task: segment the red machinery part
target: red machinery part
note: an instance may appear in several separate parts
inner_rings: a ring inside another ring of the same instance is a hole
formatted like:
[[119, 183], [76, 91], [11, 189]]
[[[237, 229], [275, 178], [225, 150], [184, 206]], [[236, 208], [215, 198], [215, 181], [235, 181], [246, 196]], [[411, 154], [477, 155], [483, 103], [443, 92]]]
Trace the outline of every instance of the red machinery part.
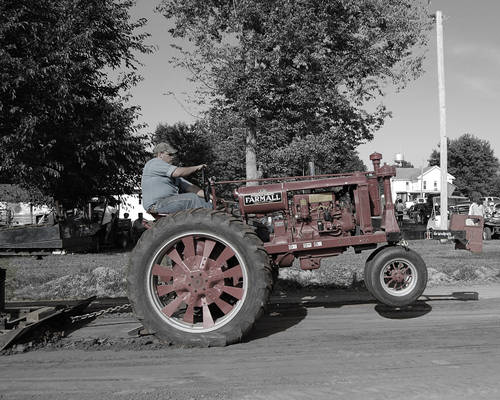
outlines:
[[287, 193], [282, 184], [267, 184], [269, 185], [242, 187], [238, 190], [238, 200], [242, 214], [257, 213], [265, 213], [288, 209], [288, 204]]

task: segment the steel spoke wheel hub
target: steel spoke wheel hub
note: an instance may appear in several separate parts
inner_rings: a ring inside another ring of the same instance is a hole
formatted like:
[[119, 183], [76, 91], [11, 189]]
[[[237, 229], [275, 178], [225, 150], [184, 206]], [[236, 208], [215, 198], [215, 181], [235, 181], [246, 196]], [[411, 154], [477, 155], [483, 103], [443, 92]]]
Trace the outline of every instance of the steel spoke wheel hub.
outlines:
[[413, 291], [417, 283], [418, 277], [418, 273], [416, 268], [409, 260], [399, 259], [395, 259], [386, 263], [380, 272], [380, 282], [383, 289], [388, 293], [394, 296], [404, 296]]
[[229, 243], [223, 239], [214, 235], [191, 232], [174, 238], [165, 243], [155, 255], [149, 267], [148, 282], [148, 297], [153, 304], [154, 310], [164, 321], [177, 329], [187, 332], [195, 333], [210, 332], [223, 326], [236, 316], [244, 301], [247, 293], [248, 281], [246, 266], [240, 253]]

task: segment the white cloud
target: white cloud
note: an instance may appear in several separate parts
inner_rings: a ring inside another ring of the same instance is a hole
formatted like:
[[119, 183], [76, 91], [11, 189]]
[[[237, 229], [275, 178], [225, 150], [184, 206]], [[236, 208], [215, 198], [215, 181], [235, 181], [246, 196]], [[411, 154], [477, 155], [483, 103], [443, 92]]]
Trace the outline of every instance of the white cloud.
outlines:
[[448, 66], [447, 70], [451, 72], [451, 78], [457, 81], [466, 90], [480, 95], [489, 99], [493, 99], [497, 100], [500, 89], [500, 76], [497, 71], [500, 67], [500, 47], [494, 45], [490, 43], [483, 42], [479, 44], [466, 43], [462, 43], [450, 46], [448, 63], [445, 62]]
[[475, 92], [485, 97], [490, 98], [497, 100], [500, 89], [500, 80], [491, 80], [481, 75], [457, 74], [456, 77], [458, 81], [462, 83], [462, 84], [467, 90]]
[[452, 46], [449, 53], [453, 56], [461, 58], [465, 58], [470, 61], [493, 63], [500, 66], [500, 47], [491, 44], [485, 43], [480, 45], [470, 44], [460, 44]]

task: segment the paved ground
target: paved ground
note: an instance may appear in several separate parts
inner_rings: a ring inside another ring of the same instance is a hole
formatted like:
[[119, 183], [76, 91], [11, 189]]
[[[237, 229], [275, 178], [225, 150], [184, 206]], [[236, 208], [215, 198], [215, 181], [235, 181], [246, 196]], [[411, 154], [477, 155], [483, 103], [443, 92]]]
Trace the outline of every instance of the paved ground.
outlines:
[[[270, 313], [261, 319], [246, 342], [224, 348], [192, 349], [171, 347], [97, 351], [95, 346], [90, 351], [74, 350], [35, 351], [0, 358], [0, 398], [25, 399], [98, 399], [102, 398], [151, 399], [326, 399], [338, 398], [359, 399], [500, 399], [500, 285], [493, 286], [432, 288], [412, 312], [396, 313], [373, 303], [366, 292], [349, 292], [325, 293], [315, 298], [313, 293], [299, 293], [300, 297], [274, 298]], [[138, 324], [125, 315], [118, 318], [98, 319], [66, 340], [78, 340], [78, 336], [99, 338], [114, 332], [115, 339], [125, 338], [128, 329]], [[479, 301], [453, 300], [451, 292], [478, 291]]]

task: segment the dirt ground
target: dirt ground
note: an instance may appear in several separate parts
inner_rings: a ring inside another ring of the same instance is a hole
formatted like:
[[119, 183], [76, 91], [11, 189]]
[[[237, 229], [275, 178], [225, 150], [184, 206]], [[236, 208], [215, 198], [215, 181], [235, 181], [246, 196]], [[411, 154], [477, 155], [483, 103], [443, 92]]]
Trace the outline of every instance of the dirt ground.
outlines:
[[[487, 298], [479, 287], [479, 301], [464, 301], [441, 297], [450, 291], [446, 289], [434, 289], [436, 295], [401, 313], [369, 301], [348, 301], [337, 291], [330, 300], [322, 303], [275, 303], [243, 343], [221, 348], [186, 348], [159, 344], [146, 337], [137, 347], [119, 346], [119, 339], [85, 334], [80, 341], [69, 338], [60, 342], [67, 345], [37, 351], [21, 352], [0, 357], [0, 397], [7, 399], [36, 399], [65, 400], [108, 399], [217, 400], [345, 399], [358, 400], [423, 399], [430, 400], [500, 399], [500, 322], [498, 311], [500, 304], [500, 285], [495, 286], [496, 298]], [[97, 320], [95, 329], [120, 330], [120, 322], [126, 324], [126, 320], [116, 317]]]
[[[92, 296], [121, 297], [126, 296], [125, 272], [129, 257], [127, 251], [114, 253], [49, 255], [40, 260], [33, 257], [16, 257], [0, 258], [0, 267], [7, 269], [6, 292], [7, 301], [20, 300], [83, 298]], [[473, 254], [464, 250], [455, 250], [452, 243], [443, 244], [438, 241], [428, 240], [410, 241], [409, 247], [420, 253], [426, 263], [429, 271], [429, 279], [428, 286], [496, 282], [500, 282], [500, 240], [485, 241], [482, 254]], [[363, 272], [365, 260], [369, 256], [370, 250], [357, 255], [351, 250], [339, 256], [323, 260], [321, 269], [310, 271], [302, 271], [296, 262], [293, 267], [280, 269], [279, 286], [288, 289], [308, 287], [354, 288], [363, 286]]]
[[[482, 255], [453, 250], [453, 245], [430, 241], [413, 241], [409, 246], [422, 255], [429, 269], [430, 277], [428, 288], [419, 302], [407, 309], [397, 310], [376, 303], [363, 285], [363, 268], [368, 252], [357, 255], [350, 252], [325, 261], [318, 271], [302, 271], [296, 266], [282, 270], [267, 312], [242, 343], [222, 348], [190, 348], [159, 341], [155, 336], [129, 336], [129, 331], [140, 325], [130, 312], [106, 315], [79, 325], [56, 326], [3, 352], [0, 358], [0, 399], [70, 399], [80, 400], [104, 398], [181, 400], [196, 399], [264, 399], [269, 400], [349, 398], [353, 400], [388, 399], [491, 399], [500, 398], [500, 316], [500, 241], [486, 241]], [[7, 285], [9, 299], [40, 299], [97, 296], [123, 296], [125, 292], [124, 274], [129, 253], [52, 255], [40, 260], [33, 258], [1, 258], [0, 263], [8, 270]], [[470, 293], [477, 293], [479, 301], [470, 300]]]

